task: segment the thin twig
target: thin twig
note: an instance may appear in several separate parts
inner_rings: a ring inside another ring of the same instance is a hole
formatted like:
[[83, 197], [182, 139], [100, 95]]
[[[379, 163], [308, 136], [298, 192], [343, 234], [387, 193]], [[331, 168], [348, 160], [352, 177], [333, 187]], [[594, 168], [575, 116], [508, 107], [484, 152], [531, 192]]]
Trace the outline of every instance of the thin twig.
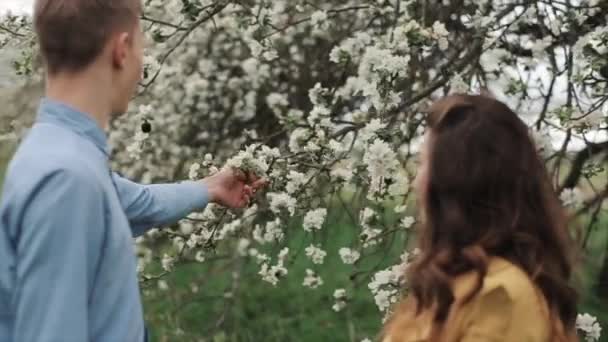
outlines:
[[[285, 26], [267, 34], [262, 37], [264, 39], [274, 35], [285, 31], [290, 28], [301, 24], [310, 21], [312, 17], [307, 17], [288, 24]], [[328, 10], [327, 13], [333, 15], [329, 15], [328, 18], [333, 18], [338, 14], [344, 12], [361, 10], [370, 8], [370, 6], [354, 6], [350, 7], [332, 10]]]
[[179, 31], [184, 31], [188, 30], [188, 28], [175, 24], [171, 23], [158, 19], [148, 17], [145, 15], [141, 15], [141, 20], [147, 21], [152, 23], [170, 27], [175, 29]]
[[[144, 84], [144, 90], [140, 92], [140, 95], [147, 90], [147, 89], [157, 78], [161, 71], [162, 67], [168, 58], [186, 39], [194, 30], [220, 12], [227, 7], [228, 3], [224, 3], [220, 5], [214, 4], [216, 7], [189, 27], [180, 38], [177, 43], [172, 46], [164, 55], [159, 62], [160, 67], [150, 81]], [[213, 6], [212, 4], [207, 7]]]
[[2, 25], [0, 25], [0, 30], [8, 33], [18, 37], [25, 37], [26, 35], [12, 30]]

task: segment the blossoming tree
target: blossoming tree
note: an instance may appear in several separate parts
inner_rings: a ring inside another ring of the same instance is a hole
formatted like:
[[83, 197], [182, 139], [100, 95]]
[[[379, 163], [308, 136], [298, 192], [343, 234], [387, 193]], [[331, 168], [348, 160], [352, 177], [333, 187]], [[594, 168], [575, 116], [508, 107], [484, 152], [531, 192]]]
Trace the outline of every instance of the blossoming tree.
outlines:
[[[226, 165], [266, 175], [272, 182], [268, 191], [259, 195], [252, 206], [238, 213], [212, 206], [175, 226], [152, 231], [137, 241], [140, 258], [139, 271], [143, 283], [162, 281], [163, 277], [184, 262], [213, 263], [218, 255], [252, 260], [259, 265], [259, 280], [280, 287], [294, 258], [308, 258], [310, 264], [301, 285], [334, 296], [333, 310], [340, 311], [348, 305], [348, 289], [353, 283], [367, 285], [383, 317], [408, 283], [402, 274], [416, 251], [407, 250], [390, 268], [359, 269], [360, 262], [395, 243], [395, 236], [407, 237], [416, 223], [410, 199], [419, 141], [425, 127], [422, 112], [434, 98], [448, 93], [488, 91], [508, 103], [528, 123], [565, 205], [582, 220], [582, 248], [587, 244], [591, 232], [599, 227], [599, 217], [606, 212], [608, 140], [608, 27], [605, 15], [608, 3], [598, 1], [461, 0], [439, 1], [397, 0], [288, 1], [283, 0], [147, 0], [142, 20], [150, 42], [142, 86], [130, 114], [115, 119], [111, 135], [114, 167], [130, 177], [147, 182], [203, 177]], [[344, 288], [323, 289], [322, 271], [327, 252], [322, 237], [332, 210], [348, 211], [352, 229], [359, 239], [341, 247], [337, 256], [352, 270], [352, 276], [344, 281]], [[39, 73], [29, 18], [11, 15], [4, 17], [0, 27], [0, 47], [17, 47], [22, 52], [13, 65], [18, 74], [35, 78]], [[583, 315], [578, 323], [590, 341], [599, 338], [599, 326], [592, 316]], [[293, 229], [302, 229], [308, 240], [299, 250], [286, 248]], [[164, 271], [151, 273], [149, 265], [158, 259]], [[608, 260], [600, 277], [608, 283]], [[160, 240], [170, 243], [171, 248], [157, 249]]]

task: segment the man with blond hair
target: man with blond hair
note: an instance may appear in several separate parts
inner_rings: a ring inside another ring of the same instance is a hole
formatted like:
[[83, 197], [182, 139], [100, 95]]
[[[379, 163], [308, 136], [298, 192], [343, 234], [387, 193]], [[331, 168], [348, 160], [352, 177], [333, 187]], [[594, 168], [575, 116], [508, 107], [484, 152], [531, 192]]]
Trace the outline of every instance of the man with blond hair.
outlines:
[[229, 207], [244, 207], [253, 193], [263, 182], [259, 180], [248, 181], [228, 168], [200, 182], [190, 181], [173, 184], [141, 185], [125, 179], [110, 171], [106, 131], [112, 116], [125, 113], [142, 74], [143, 35], [138, 21], [142, 10], [140, 0], [37, 0], [35, 4], [34, 23], [46, 71], [46, 97], [41, 101], [36, 122], [18, 149], [8, 168], [0, 208], [0, 341], [25, 342], [140, 342], [146, 339], [132, 237], [142, 234], [151, 227], [172, 223], [212, 202]]

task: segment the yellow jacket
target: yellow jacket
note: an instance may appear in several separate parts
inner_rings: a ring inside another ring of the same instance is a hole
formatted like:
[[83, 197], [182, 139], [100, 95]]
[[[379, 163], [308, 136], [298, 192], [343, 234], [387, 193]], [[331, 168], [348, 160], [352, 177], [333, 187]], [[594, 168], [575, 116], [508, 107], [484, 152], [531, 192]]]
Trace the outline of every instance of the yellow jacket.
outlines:
[[[441, 342], [550, 342], [550, 335], [551, 325], [546, 302], [543, 296], [530, 279], [520, 268], [501, 258], [492, 258], [488, 266], [488, 271], [481, 290], [472, 300], [463, 305], [452, 305], [448, 318], [441, 332]], [[398, 311], [393, 318], [394, 322], [388, 330], [383, 342], [427, 342], [431, 331], [431, 312], [424, 312], [417, 316], [407, 311]], [[466, 274], [454, 280], [453, 290], [456, 300], [464, 297], [475, 284], [475, 274]]]

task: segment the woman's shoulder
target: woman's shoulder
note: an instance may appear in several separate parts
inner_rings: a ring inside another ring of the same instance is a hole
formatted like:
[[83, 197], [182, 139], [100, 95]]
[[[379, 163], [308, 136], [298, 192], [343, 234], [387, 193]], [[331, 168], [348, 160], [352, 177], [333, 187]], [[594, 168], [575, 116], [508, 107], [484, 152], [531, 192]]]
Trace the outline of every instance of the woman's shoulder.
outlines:
[[[446, 323], [441, 330], [445, 341], [488, 341], [492, 340], [513, 341], [548, 341], [549, 331], [549, 317], [544, 297], [532, 280], [520, 267], [502, 258], [491, 258], [488, 265], [488, 272], [484, 278], [480, 291], [476, 293], [474, 297], [467, 301], [467, 296], [476, 286], [478, 278], [474, 272], [467, 273], [455, 279], [453, 285], [455, 303], [451, 309]], [[432, 323], [432, 312], [426, 310], [419, 315], [406, 314], [402, 309], [397, 314], [392, 323], [398, 334], [393, 336], [387, 336], [382, 342], [409, 342], [428, 341]], [[461, 339], [464, 335], [477, 337], [469, 339]], [[402, 303], [402, 307], [408, 307], [407, 303]], [[459, 300], [463, 305], [458, 304]]]
[[[476, 299], [499, 292], [503, 292], [509, 301], [515, 303], [521, 300], [526, 300], [540, 294], [531, 278], [518, 266], [505, 259], [497, 257], [493, 257], [489, 260], [487, 273], [484, 278], [480, 291], [476, 295]], [[453, 285], [454, 295], [457, 300], [465, 298], [476, 285], [478, 280], [478, 276], [475, 272], [470, 272], [455, 279]]]
[[484, 296], [500, 291], [504, 292], [510, 302], [514, 305], [527, 305], [525, 304], [539, 305], [530, 299], [537, 298], [544, 302], [544, 298], [540, 290], [526, 272], [520, 267], [505, 259], [497, 257], [492, 257], [488, 265], [488, 272], [484, 279], [484, 283], [479, 295]]
[[[531, 341], [543, 341], [549, 330], [549, 315], [545, 298], [529, 276], [518, 266], [502, 258], [492, 258], [488, 266], [488, 270], [481, 289], [470, 302], [462, 307], [462, 326], [474, 326], [478, 333], [496, 334], [497, 333], [512, 337], [509, 341], [525, 337]], [[464, 278], [456, 286], [455, 292], [466, 293], [466, 289], [470, 289], [473, 280]]]

